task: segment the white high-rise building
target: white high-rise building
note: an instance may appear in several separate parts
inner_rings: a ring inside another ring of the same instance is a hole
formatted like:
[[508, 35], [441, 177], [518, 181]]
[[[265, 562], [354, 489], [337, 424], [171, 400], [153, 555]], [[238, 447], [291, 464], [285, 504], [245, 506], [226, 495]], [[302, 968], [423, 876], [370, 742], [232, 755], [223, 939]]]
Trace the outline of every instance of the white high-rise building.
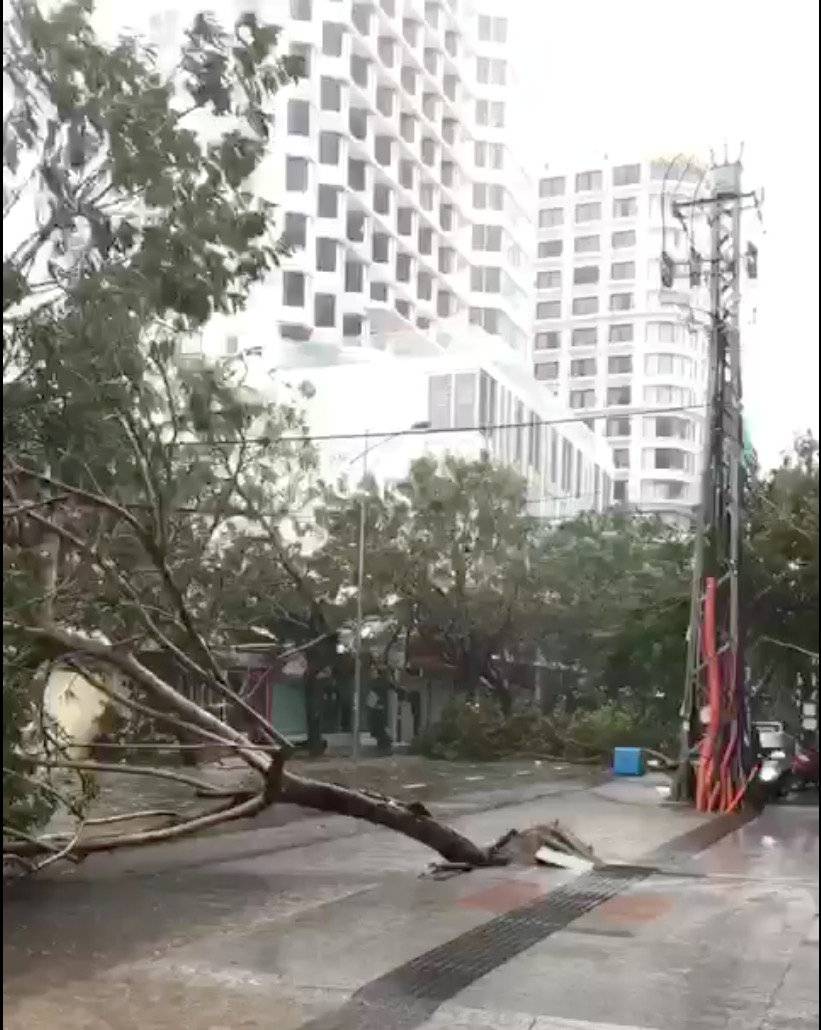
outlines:
[[[435, 332], [445, 325], [451, 334], [471, 322], [500, 337], [526, 361], [533, 311], [532, 225], [525, 210], [530, 186], [516, 159], [511, 110], [515, 76], [507, 50], [508, 27], [503, 0], [479, 0], [478, 6], [450, 0], [225, 0], [216, 13], [227, 24], [251, 6], [260, 17], [282, 27], [278, 51], [300, 56], [306, 77], [284, 88], [277, 99], [270, 152], [255, 176], [254, 189], [280, 206], [282, 230], [294, 249], [277, 273], [255, 289], [243, 314], [212, 320], [201, 342], [208, 353], [256, 346], [275, 354], [281, 340], [300, 343], [315, 353], [370, 345], [396, 354], [439, 351]], [[170, 54], [199, 5], [191, 0], [164, 5], [152, 0], [138, 12], [124, 9], [111, 15], [116, 23], [142, 28], [163, 53]]]
[[[615, 470], [614, 499], [643, 509], [674, 514], [688, 511], [697, 503], [707, 379], [707, 287], [690, 288], [686, 270], [691, 244], [706, 258], [703, 221], [683, 208], [683, 222], [675, 217], [672, 203], [703, 195], [709, 187], [704, 169], [682, 159], [621, 163], [606, 158], [572, 170], [546, 165], [539, 183], [536, 318], [532, 352], [534, 376], [576, 413], [591, 409], [606, 413], [589, 422], [596, 432], [605, 435], [611, 445]], [[661, 287], [660, 260], [663, 249], [679, 264], [673, 289]]]

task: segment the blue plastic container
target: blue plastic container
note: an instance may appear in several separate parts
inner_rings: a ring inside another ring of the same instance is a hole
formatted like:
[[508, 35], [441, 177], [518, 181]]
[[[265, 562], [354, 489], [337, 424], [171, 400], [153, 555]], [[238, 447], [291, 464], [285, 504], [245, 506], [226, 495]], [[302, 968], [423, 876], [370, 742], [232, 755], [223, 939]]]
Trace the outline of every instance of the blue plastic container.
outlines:
[[626, 747], [618, 747], [613, 750], [613, 773], [618, 776], [643, 776], [645, 772], [645, 765], [644, 754], [642, 748]]

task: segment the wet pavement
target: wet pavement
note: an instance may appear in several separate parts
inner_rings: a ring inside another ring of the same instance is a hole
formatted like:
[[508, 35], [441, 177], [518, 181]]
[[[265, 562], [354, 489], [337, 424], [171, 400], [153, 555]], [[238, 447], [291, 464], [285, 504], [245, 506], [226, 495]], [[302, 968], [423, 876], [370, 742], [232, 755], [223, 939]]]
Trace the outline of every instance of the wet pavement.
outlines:
[[[572, 907], [557, 921], [551, 901], [591, 892], [585, 881], [563, 871], [531, 869], [483, 870], [439, 882], [418, 877], [432, 855], [415, 842], [338, 817], [313, 816], [282, 827], [257, 829], [99, 858], [7, 893], [4, 915], [4, 1019], [11, 1028], [190, 1028], [194, 1030], [231, 1030], [242, 1027], [370, 1026], [375, 1014], [380, 1027], [518, 1027], [543, 1030], [648, 1030], [725, 1027], [801, 1030], [818, 1025], [818, 810], [812, 807], [776, 807], [702, 852], [661, 850], [666, 841], [706, 824], [696, 813], [664, 804], [657, 778], [592, 786], [585, 780], [523, 786], [470, 782], [475, 792], [434, 803], [477, 841], [491, 840], [509, 828], [560, 818], [610, 862], [634, 863], [654, 854], [661, 873], [645, 868], [582, 913]], [[374, 997], [373, 982], [407, 983], [394, 974], [440, 948], [444, 964], [453, 961], [453, 941], [479, 942], [479, 951], [497, 944], [517, 911], [531, 924], [538, 908], [549, 932], [519, 952], [483, 953], [465, 986], [418, 1008], [401, 991], [384, 1011], [363, 1010], [356, 1023], [338, 1022], [353, 997]]]

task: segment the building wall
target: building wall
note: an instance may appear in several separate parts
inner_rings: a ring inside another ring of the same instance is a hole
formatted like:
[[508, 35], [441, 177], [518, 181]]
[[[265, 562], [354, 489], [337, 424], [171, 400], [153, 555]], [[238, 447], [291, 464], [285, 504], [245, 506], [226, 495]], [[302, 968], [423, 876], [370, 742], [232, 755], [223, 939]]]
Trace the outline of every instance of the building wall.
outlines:
[[533, 323], [533, 212], [528, 200], [534, 185], [522, 168], [519, 147], [518, 114], [528, 103], [518, 79], [511, 41], [514, 28], [506, 6], [495, 0], [479, 0], [474, 11], [463, 16], [471, 27], [468, 76], [472, 89], [474, 137], [471, 157], [473, 170], [471, 251], [470, 322], [503, 339], [516, 352], [526, 355]]
[[[403, 479], [412, 460], [425, 454], [440, 458], [449, 452], [475, 459], [485, 452], [498, 461], [518, 469], [527, 479], [531, 514], [547, 519], [562, 518], [584, 511], [605, 509], [609, 503], [613, 473], [610, 451], [605, 441], [580, 423], [534, 381], [526, 367], [502, 342], [478, 330], [450, 340], [445, 352], [436, 356], [400, 359], [381, 356], [367, 363], [350, 363], [285, 370], [276, 377], [280, 388], [310, 382], [315, 391], [305, 410], [312, 435], [363, 434], [357, 439], [320, 441], [321, 475], [327, 478], [342, 476], [355, 483], [362, 477], [364, 450], [368, 449], [367, 470], [380, 481]], [[433, 432], [405, 432], [418, 423], [429, 423]]]
[[[585, 409], [606, 409], [607, 417], [594, 419], [594, 429], [611, 443], [616, 469], [616, 499], [658, 512], [686, 511], [697, 502], [707, 373], [707, 334], [704, 328], [708, 296], [705, 286], [691, 292], [686, 278], [679, 278], [671, 291], [660, 287], [660, 260], [662, 248], [682, 264], [688, 259], [691, 229], [697, 249], [704, 255], [708, 249], [699, 218], [683, 227], [673, 214], [672, 199], [687, 200], [706, 187], [702, 170], [682, 159], [674, 164], [665, 182], [668, 160], [616, 162], [604, 159], [571, 169], [546, 166], [539, 184], [536, 316], [532, 355], [534, 375], [564, 403], [583, 416]], [[659, 409], [659, 415], [630, 413], [630, 409]], [[691, 405], [690, 411], [665, 411]]]

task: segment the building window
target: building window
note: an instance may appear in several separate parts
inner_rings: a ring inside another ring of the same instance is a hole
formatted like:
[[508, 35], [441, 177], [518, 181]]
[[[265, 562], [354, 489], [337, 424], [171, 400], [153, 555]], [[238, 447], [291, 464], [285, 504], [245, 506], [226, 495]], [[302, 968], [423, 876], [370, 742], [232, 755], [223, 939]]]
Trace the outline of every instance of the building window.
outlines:
[[295, 157], [286, 157], [286, 190], [297, 192], [305, 192], [308, 187], [308, 163], [306, 159]]
[[608, 373], [614, 374], [632, 373], [632, 355], [615, 355], [608, 358]]
[[534, 350], [543, 350], [558, 349], [560, 346], [560, 333], [556, 331], [536, 333], [534, 341]]
[[613, 233], [611, 240], [613, 249], [621, 249], [635, 246], [636, 242], [636, 233], [632, 230], [627, 231], [618, 231]]
[[631, 402], [631, 387], [628, 385], [623, 386], [609, 387], [607, 391], [607, 405], [629, 405]]
[[565, 192], [565, 176], [557, 176], [540, 180], [539, 185], [539, 196], [542, 198], [563, 195]]
[[552, 301], [548, 302], [541, 302], [536, 305], [536, 319], [557, 319], [561, 317], [561, 301]]
[[474, 250], [483, 251], [500, 252], [502, 248], [502, 231], [501, 226], [474, 225], [472, 232], [472, 242]]
[[693, 470], [693, 455], [686, 451], [668, 448], [648, 448], [643, 452], [643, 465], [645, 469], [663, 469], [676, 470], [691, 474]]
[[541, 260], [543, 258], [558, 257], [562, 255], [563, 247], [563, 241], [560, 239], [540, 242], [538, 246], [538, 256]]
[[310, 134], [310, 110], [308, 102], [303, 100], [289, 100], [287, 108], [287, 120], [288, 134], [292, 135], [307, 136]]
[[634, 217], [637, 213], [637, 202], [636, 198], [620, 198], [613, 201], [613, 217], [617, 218]]
[[635, 278], [635, 262], [615, 262], [611, 264], [611, 280], [631, 280]]
[[595, 407], [596, 397], [595, 389], [587, 389], [585, 390], [571, 390], [569, 396], [569, 405], [571, 409], [586, 409]]
[[346, 238], [352, 242], [364, 242], [365, 235], [366, 221], [364, 214], [357, 211], [349, 211], [346, 220]]
[[649, 375], [670, 374], [682, 378], [691, 378], [693, 371], [693, 362], [689, 357], [671, 354], [650, 354], [645, 357], [645, 374]]
[[597, 313], [599, 309], [599, 301], [598, 297], [581, 297], [573, 299], [572, 308], [573, 315], [585, 315]]
[[314, 323], [316, 327], [323, 328], [333, 328], [335, 324], [335, 296], [331, 294], [316, 294], [314, 300]]
[[345, 266], [345, 292], [362, 293], [364, 282], [363, 265], [357, 262], [348, 262]]
[[335, 79], [322, 76], [320, 82], [320, 105], [323, 110], [336, 111], [340, 111], [342, 99], [341, 83]]
[[316, 267], [317, 271], [333, 272], [336, 268], [337, 244], [336, 240], [325, 238], [317, 238], [316, 243]]
[[631, 421], [629, 417], [616, 417], [606, 419], [606, 434], [608, 438], [617, 437], [629, 438], [631, 435]]
[[584, 358], [582, 359], [575, 359], [571, 362], [570, 375], [575, 378], [582, 377], [595, 376], [597, 364], [595, 358]]
[[600, 238], [597, 234], [592, 236], [576, 237], [574, 241], [574, 252], [579, 253], [599, 252], [600, 248]]
[[376, 109], [387, 118], [394, 116], [394, 99], [396, 95], [394, 91], [390, 90], [385, 85], [381, 85], [376, 92]]
[[287, 271], [283, 273], [283, 304], [287, 306], [303, 307], [305, 302], [305, 277], [303, 273]]
[[557, 270], [540, 271], [537, 275], [537, 289], [549, 289], [561, 287], [561, 271]]
[[374, 156], [377, 163], [382, 166], [390, 166], [392, 158], [392, 138], [385, 136], [378, 136], [374, 142]]
[[[668, 323], [651, 323], [652, 327], [655, 332], [658, 342], [671, 344], [675, 342], [675, 327], [674, 323]], [[648, 340], [651, 334], [648, 331]]]
[[577, 192], [597, 191], [602, 189], [602, 171], [589, 171], [576, 174], [575, 186]]
[[534, 375], [537, 380], [542, 381], [550, 381], [558, 379], [559, 369], [559, 364], [556, 360], [549, 362], [542, 362], [534, 364]]
[[433, 278], [428, 272], [420, 272], [417, 277], [417, 297], [421, 300], [432, 300], [432, 290]]
[[633, 307], [633, 293], [620, 293], [618, 294], [611, 294], [609, 300], [609, 307], [610, 311], [620, 311], [631, 310]]
[[304, 247], [306, 243], [307, 227], [307, 217], [303, 214], [291, 212], [287, 212], [285, 216], [284, 233], [284, 238], [288, 245], [293, 249]]
[[634, 326], [631, 324], [615, 324], [610, 326], [609, 333], [609, 342], [613, 343], [632, 342], [634, 338]]
[[485, 267], [478, 266], [471, 269], [471, 289], [476, 292], [499, 293], [501, 289], [501, 272], [499, 268]]
[[590, 284], [599, 282], [599, 270], [598, 266], [582, 266], [574, 268], [573, 277], [574, 284]]
[[504, 127], [504, 104], [501, 102], [482, 100], [476, 102], [476, 120], [479, 126], [486, 126], [494, 128], [500, 128]]
[[411, 257], [407, 254], [401, 253], [396, 256], [396, 276], [398, 281], [406, 283], [411, 281], [412, 266]]
[[353, 315], [343, 315], [343, 327], [342, 331], [343, 337], [354, 338], [362, 337], [363, 320], [361, 316]]
[[484, 84], [489, 84], [506, 85], [506, 64], [505, 60], [480, 57], [477, 60], [477, 82]]
[[502, 42], [506, 42], [507, 36], [507, 19], [498, 17], [492, 17], [483, 15], [478, 18], [478, 32], [480, 41]]
[[342, 47], [344, 28], [342, 25], [328, 22], [323, 22], [322, 31], [322, 53], [328, 56], [339, 57], [342, 53]]
[[613, 491], [612, 495], [614, 503], [625, 503], [627, 500], [627, 484], [626, 480], [617, 480], [613, 482]]
[[601, 218], [601, 204], [597, 202], [592, 203], [577, 204], [575, 208], [575, 220], [576, 224], [580, 224], [598, 220]]
[[667, 385], [654, 385], [644, 387], [644, 399], [646, 403], [682, 406], [693, 405], [694, 392], [686, 388]]
[[564, 218], [564, 212], [562, 208], [552, 208], [548, 209], [543, 209], [539, 211], [539, 228], [549, 228], [562, 226]]
[[412, 235], [413, 229], [413, 217], [414, 213], [412, 209], [408, 208], [400, 208], [397, 212], [397, 231], [399, 235], [408, 236]]
[[613, 186], [622, 186], [633, 185], [639, 183], [641, 168], [640, 164], [618, 166], [613, 168]]
[[366, 187], [366, 165], [364, 161], [349, 159], [348, 164], [348, 184], [351, 189], [358, 191], [364, 191]]
[[657, 417], [644, 419], [644, 438], [669, 438], [690, 441], [695, 440], [695, 427], [688, 419], [666, 416]]
[[614, 469], [630, 469], [630, 453], [629, 448], [614, 448], [612, 452]]
[[338, 214], [338, 188], [327, 185], [320, 185], [318, 188], [318, 216], [324, 218], [336, 218]]
[[340, 158], [340, 145], [341, 137], [337, 133], [321, 132], [319, 138], [319, 159], [320, 163], [328, 165], [338, 165]]
[[295, 20], [310, 21], [312, 16], [312, 0], [290, 0], [290, 12], [291, 18]]
[[597, 327], [582, 327], [573, 330], [571, 337], [571, 346], [589, 346], [597, 344]]
[[373, 195], [373, 202], [374, 210], [380, 214], [387, 215], [390, 213], [391, 199], [391, 191], [389, 187], [380, 183], [374, 184]]
[[292, 61], [292, 66], [297, 77], [302, 79], [310, 77], [311, 67], [311, 47], [304, 44], [292, 44], [289, 55]]

